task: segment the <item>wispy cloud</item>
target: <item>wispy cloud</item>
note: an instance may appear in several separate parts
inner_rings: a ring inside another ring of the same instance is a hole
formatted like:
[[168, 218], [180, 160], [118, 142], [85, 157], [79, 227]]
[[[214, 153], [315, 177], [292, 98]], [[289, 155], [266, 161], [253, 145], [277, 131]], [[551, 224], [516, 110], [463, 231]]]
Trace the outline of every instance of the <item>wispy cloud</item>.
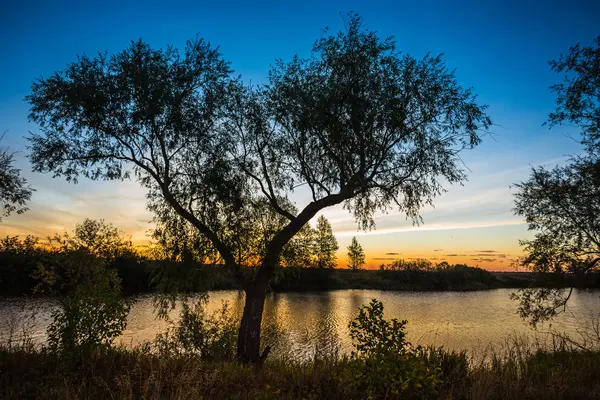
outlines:
[[380, 229], [369, 231], [340, 231], [334, 232], [334, 235], [339, 237], [358, 236], [381, 235], [394, 233], [418, 231], [428, 231], [451, 230], [471, 229], [478, 228], [484, 228], [502, 226], [524, 225], [525, 223], [519, 220], [509, 220], [507, 221], [499, 221], [486, 223], [468, 222], [460, 224], [449, 225], [437, 224], [416, 226], [389, 228]]

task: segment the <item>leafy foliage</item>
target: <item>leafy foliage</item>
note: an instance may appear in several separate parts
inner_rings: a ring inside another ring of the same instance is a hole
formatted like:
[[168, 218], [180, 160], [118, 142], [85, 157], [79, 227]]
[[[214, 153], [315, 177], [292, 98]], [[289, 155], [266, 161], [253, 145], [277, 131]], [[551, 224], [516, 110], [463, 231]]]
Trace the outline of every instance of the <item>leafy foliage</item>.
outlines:
[[[20, 170], [14, 167], [14, 154], [7, 149], [0, 149], [0, 221], [2, 221], [2, 217], [7, 217], [13, 212], [20, 214], [27, 211], [26, 203], [30, 200], [33, 190], [27, 183], [26, 179], [20, 175]], [[0, 141], [4, 136], [4, 134], [0, 136]]]
[[425, 361], [422, 348], [413, 349], [411, 345], [405, 339], [405, 326], [408, 321], [399, 321], [395, 319], [388, 321], [383, 318], [383, 304], [374, 298], [368, 305], [360, 308], [358, 315], [349, 325], [350, 333], [355, 348], [350, 357], [357, 362], [358, 378], [361, 385], [365, 385], [371, 394], [382, 396], [404, 396], [422, 398], [428, 398], [436, 393], [436, 387], [441, 381], [441, 369], [436, 366], [429, 366]]
[[[415, 260], [409, 260], [399, 259], [392, 262], [392, 263], [386, 266], [382, 264], [383, 270], [398, 271], [423, 271], [432, 270], [434, 267], [431, 261], [423, 259]], [[442, 265], [442, 263], [435, 268], [442, 269], [447, 268], [449, 265], [445, 261]]]
[[[550, 87], [557, 95], [557, 108], [549, 117], [550, 126], [555, 126], [567, 122], [575, 124], [581, 128], [586, 151], [583, 155], [572, 157], [566, 165], [549, 170], [543, 167], [533, 168], [529, 180], [515, 185], [518, 190], [515, 196], [515, 213], [524, 217], [530, 230], [536, 231], [535, 239], [520, 241], [526, 255], [520, 259], [520, 264], [538, 273], [546, 280], [549, 273], [555, 276], [554, 281], [562, 279], [566, 276], [575, 276], [577, 285], [581, 285], [593, 272], [597, 272], [600, 258], [600, 124], [600, 37], [597, 38], [596, 48], [575, 46], [571, 47], [569, 53], [550, 63], [554, 72], [565, 72], [564, 82]], [[530, 317], [533, 324], [551, 318], [564, 309], [573, 289], [565, 290], [554, 282], [549, 282], [549, 287], [542, 289], [524, 289], [512, 297], [520, 302], [519, 311], [523, 317]]]
[[348, 267], [353, 270], [360, 269], [365, 262], [365, 256], [364, 251], [362, 247], [354, 236], [351, 243], [348, 247], [348, 256], [347, 256], [349, 264]]
[[[106, 261], [83, 251], [74, 251], [63, 254], [62, 266], [67, 273], [61, 285], [68, 286], [67, 293], [59, 298], [61, 307], [52, 313], [52, 322], [48, 328], [48, 343], [52, 351], [73, 355], [111, 346], [115, 338], [119, 336], [126, 325], [126, 318], [130, 308], [130, 302], [121, 297], [120, 281], [115, 270], [106, 268]], [[57, 281], [51, 273], [40, 266], [38, 275], [49, 288], [50, 293], [56, 287]]]
[[52, 322], [48, 328], [48, 343], [52, 351], [73, 355], [85, 353], [102, 348], [110, 347], [126, 326], [126, 318], [131, 305], [129, 300], [124, 299], [121, 295], [121, 281], [116, 269], [110, 267], [110, 263], [125, 249], [129, 249], [128, 245], [121, 240], [118, 230], [103, 221], [86, 220], [82, 223], [77, 225], [73, 237], [67, 233], [55, 236], [54, 242], [58, 245], [52, 248], [53, 257], [49, 263], [38, 263], [33, 276], [39, 281], [35, 291], [59, 296], [60, 307], [52, 313]]
[[59, 252], [82, 251], [95, 255], [108, 261], [112, 261], [116, 258], [134, 251], [132, 245], [131, 241], [123, 238], [123, 232], [111, 224], [102, 219], [96, 220], [86, 218], [83, 222], [76, 224], [74, 231], [72, 235], [66, 232], [62, 234], [57, 234], [53, 237], [49, 238], [51, 245], [58, 246]]
[[336, 252], [339, 247], [336, 239], [332, 231], [331, 225], [322, 214], [317, 220], [317, 224], [315, 229], [314, 240], [315, 253], [314, 266], [320, 268], [335, 268], [336, 264]]
[[426, 57], [421, 60], [397, 53], [393, 38], [380, 39], [375, 32], [364, 30], [360, 16], [351, 14], [345, 31], [320, 39], [314, 44], [311, 57], [305, 60], [296, 57], [289, 63], [278, 62], [271, 72], [267, 94], [277, 122], [281, 127], [276, 136], [286, 148], [282, 162], [289, 158], [290, 172], [309, 187], [315, 200], [336, 193], [343, 194], [344, 205], [352, 211], [362, 227], [373, 226], [372, 215], [375, 210], [382, 209], [393, 203], [415, 219], [423, 202], [428, 202], [442, 190], [436, 176], [442, 176], [450, 183], [460, 182], [464, 177], [457, 165], [456, 150], [477, 145], [480, 140], [477, 132], [479, 128], [487, 128], [489, 121], [482, 108], [475, 104], [473, 93], [460, 87], [439, 57]]
[[597, 152], [600, 148], [600, 37], [598, 35], [593, 46], [584, 47], [578, 44], [570, 48], [568, 54], [563, 55], [557, 60], [550, 61], [552, 71], [565, 74], [563, 82], [553, 85], [550, 89], [557, 94], [556, 100], [557, 108], [549, 117], [550, 126], [558, 125], [568, 122], [581, 128], [583, 136], [583, 143], [590, 152]]
[[201, 296], [198, 300], [192, 303], [184, 300], [181, 304], [180, 320], [165, 333], [158, 335], [155, 343], [160, 353], [166, 356], [174, 354], [183, 354], [196, 356], [203, 360], [216, 361], [234, 360], [235, 355], [237, 332], [238, 327], [230, 310], [227, 303], [224, 303], [220, 309], [211, 314], [207, 315], [204, 309], [208, 296]]

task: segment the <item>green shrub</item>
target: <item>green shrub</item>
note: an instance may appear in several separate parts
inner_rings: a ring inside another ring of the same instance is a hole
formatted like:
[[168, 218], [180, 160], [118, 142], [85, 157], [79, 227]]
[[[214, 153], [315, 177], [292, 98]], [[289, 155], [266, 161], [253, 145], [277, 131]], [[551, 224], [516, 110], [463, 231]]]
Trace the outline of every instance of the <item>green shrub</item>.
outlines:
[[50, 351], [71, 355], [86, 353], [103, 348], [110, 347], [126, 326], [126, 318], [130, 308], [130, 302], [121, 296], [120, 280], [116, 271], [107, 267], [106, 260], [80, 250], [61, 253], [60, 266], [62, 273], [62, 279], [56, 280], [55, 271], [40, 264], [36, 275], [41, 282], [38, 286], [38, 290], [42, 290], [59, 296], [60, 307], [52, 313], [52, 321], [48, 328], [48, 343]]
[[374, 298], [369, 305], [361, 307], [358, 315], [349, 325], [350, 333], [355, 349], [350, 355], [356, 369], [356, 385], [366, 391], [372, 396], [379, 397], [399, 397], [426, 398], [436, 395], [436, 386], [441, 383], [441, 369], [436, 365], [429, 365], [427, 358], [423, 357], [422, 348], [413, 348], [405, 338], [405, 325], [408, 321], [399, 321], [395, 319], [388, 321], [383, 318], [383, 304]]

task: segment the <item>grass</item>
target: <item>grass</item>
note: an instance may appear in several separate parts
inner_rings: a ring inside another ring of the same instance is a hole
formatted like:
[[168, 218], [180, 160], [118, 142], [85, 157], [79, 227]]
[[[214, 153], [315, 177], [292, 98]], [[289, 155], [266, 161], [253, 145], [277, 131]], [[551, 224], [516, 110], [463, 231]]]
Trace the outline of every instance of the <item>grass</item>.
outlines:
[[[85, 351], [81, 348], [72, 348], [66, 353], [51, 352], [49, 347], [34, 346], [26, 331], [15, 340], [0, 344], [0, 399], [313, 399], [408, 399], [412, 398], [469, 399], [526, 399], [557, 398], [600, 399], [600, 335], [596, 335], [588, 348], [564, 336], [552, 335], [553, 341], [528, 341], [514, 337], [499, 348], [490, 348], [479, 354], [458, 353], [435, 347], [415, 348], [405, 342], [403, 335], [394, 335], [404, 322], [383, 320], [383, 304], [373, 299], [369, 305], [361, 307], [359, 314], [349, 329], [355, 333], [355, 359], [339, 354], [339, 346], [327, 346], [315, 351], [311, 358], [301, 358], [296, 354], [274, 352], [261, 368], [241, 365], [232, 361], [209, 361], [214, 360], [230, 360], [234, 353], [235, 335], [214, 335], [230, 332], [236, 321], [226, 317], [226, 307], [213, 315], [193, 314], [196, 318], [182, 319], [171, 334], [139, 347], [101, 347]], [[291, 348], [284, 338], [280, 338], [277, 347]]]
[[[190, 356], [163, 356], [149, 352], [145, 349], [112, 349], [77, 358], [66, 358], [28, 347], [0, 348], [0, 398], [7, 399], [33, 398], [38, 399], [308, 399], [362, 399], [371, 396], [356, 378], [356, 369], [351, 360], [344, 358], [318, 357], [308, 361], [272, 358], [260, 369], [229, 362], [206, 362]], [[503, 350], [489, 353], [486, 360], [476, 364], [463, 362], [464, 355], [439, 350], [427, 352], [427, 356], [441, 366], [443, 379], [434, 398], [481, 399], [600, 398], [600, 352], [571, 350], [546, 351], [515, 342]], [[401, 398], [383, 391], [370, 398]]]

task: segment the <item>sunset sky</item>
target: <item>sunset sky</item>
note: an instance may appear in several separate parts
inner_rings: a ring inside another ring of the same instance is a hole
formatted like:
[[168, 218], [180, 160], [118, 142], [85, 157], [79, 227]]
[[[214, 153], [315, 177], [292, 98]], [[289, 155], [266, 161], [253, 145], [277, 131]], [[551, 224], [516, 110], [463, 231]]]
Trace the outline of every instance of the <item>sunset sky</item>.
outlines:
[[[510, 261], [520, 255], [518, 240], [532, 237], [523, 221], [512, 213], [513, 202], [511, 184], [526, 179], [532, 165], [555, 166], [580, 150], [575, 127], [549, 128], [543, 125], [556, 100], [548, 87], [562, 78], [551, 72], [547, 63], [578, 42], [588, 46], [600, 32], [600, 1], [419, 1], [361, 2], [345, 1], [254, 2], [102, 1], [2, 2], [0, 7], [0, 131], [9, 130], [0, 146], [20, 151], [17, 161], [25, 176], [36, 190], [27, 213], [6, 218], [0, 225], [0, 235], [47, 235], [72, 228], [86, 217], [103, 218], [120, 228], [139, 244], [147, 243], [152, 215], [145, 208], [144, 192], [136, 182], [95, 182], [83, 180], [74, 185], [48, 175], [31, 173], [24, 136], [38, 128], [27, 121], [28, 107], [24, 100], [34, 79], [47, 76], [75, 60], [77, 54], [94, 54], [99, 51], [118, 52], [140, 37], [155, 47], [171, 45], [182, 48], [186, 40], [199, 35], [220, 47], [224, 56], [245, 80], [257, 84], [264, 83], [271, 63], [277, 58], [289, 61], [294, 53], [306, 56], [326, 25], [334, 32], [343, 27], [343, 14], [354, 10], [362, 15], [368, 28], [379, 32], [381, 36], [395, 35], [399, 50], [420, 58], [427, 53], [442, 53], [449, 68], [454, 69], [461, 85], [474, 88], [481, 103], [489, 105], [488, 111], [494, 123], [491, 133], [476, 150], [463, 153], [463, 159], [469, 170], [469, 180], [463, 187], [452, 187], [435, 201], [435, 209], [427, 208], [422, 211], [424, 223], [416, 228], [401, 214], [394, 212], [376, 217], [377, 230], [358, 233], [351, 215], [339, 206], [325, 211], [340, 244], [339, 261], [345, 263], [345, 251], [353, 236], [357, 236], [366, 251], [368, 265], [374, 267], [397, 258], [427, 258], [434, 261], [462, 262], [495, 270], [508, 270]], [[308, 200], [307, 193], [297, 192], [293, 197], [300, 209]]]

